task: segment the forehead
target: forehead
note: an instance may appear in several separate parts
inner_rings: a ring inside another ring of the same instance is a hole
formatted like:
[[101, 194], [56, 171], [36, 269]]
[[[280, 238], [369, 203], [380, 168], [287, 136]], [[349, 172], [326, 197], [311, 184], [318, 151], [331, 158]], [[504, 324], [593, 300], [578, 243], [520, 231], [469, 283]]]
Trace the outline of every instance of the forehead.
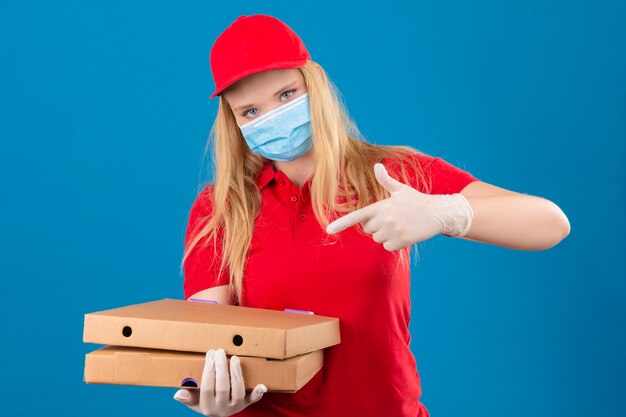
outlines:
[[231, 85], [226, 89], [222, 93], [229, 103], [234, 104], [243, 101], [253, 101], [257, 98], [273, 95], [279, 89], [292, 82], [305, 81], [299, 70], [294, 67], [289, 69], [283, 69], [263, 71], [249, 75], [239, 80]]

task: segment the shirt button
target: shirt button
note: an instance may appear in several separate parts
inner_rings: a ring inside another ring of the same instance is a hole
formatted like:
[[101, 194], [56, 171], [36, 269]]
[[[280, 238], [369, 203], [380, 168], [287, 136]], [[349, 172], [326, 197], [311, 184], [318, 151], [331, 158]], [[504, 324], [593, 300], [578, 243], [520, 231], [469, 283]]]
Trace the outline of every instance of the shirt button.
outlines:
[[298, 197], [296, 196], [292, 196], [291, 199], [292, 202], [296, 202], [298, 199]]
[[286, 185], [284, 184], [286, 183], [282, 180], [279, 180], [279, 184], [282, 186]]
[[301, 213], [299, 217], [301, 218], [299, 219], [303, 221], [306, 220], [307, 217], [305, 213]]

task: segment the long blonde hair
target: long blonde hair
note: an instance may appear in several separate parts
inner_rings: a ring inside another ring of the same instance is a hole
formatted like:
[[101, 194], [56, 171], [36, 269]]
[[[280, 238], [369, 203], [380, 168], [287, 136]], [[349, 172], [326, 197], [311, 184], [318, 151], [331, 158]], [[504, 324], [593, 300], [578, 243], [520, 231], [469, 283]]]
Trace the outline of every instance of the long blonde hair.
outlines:
[[[299, 68], [305, 80], [309, 97], [315, 168], [310, 187], [312, 207], [318, 222], [324, 228], [337, 217], [388, 197], [389, 193], [377, 182], [372, 165], [386, 158], [398, 162], [401, 169], [399, 181], [408, 182], [406, 161], [411, 168], [411, 175], [423, 184], [423, 192], [429, 193], [431, 185], [418, 164], [410, 156], [416, 153], [424, 154], [410, 146], [386, 146], [367, 143], [350, 117], [340, 97], [340, 93], [319, 64], [309, 59], [305, 65]], [[230, 279], [229, 289], [236, 305], [241, 302], [246, 257], [253, 233], [254, 223], [261, 206], [261, 194], [255, 180], [268, 159], [250, 151], [237, 124], [233, 112], [225, 98], [221, 94], [217, 115], [211, 130], [205, 153], [213, 141], [214, 182], [210, 194], [212, 211], [210, 215], [200, 219], [193, 229], [181, 262], [181, 272], [187, 256], [202, 239], [204, 246], [212, 242], [217, 257], [221, 258], [219, 273], [226, 269]], [[410, 251], [405, 248], [399, 251], [399, 263], [408, 262]], [[368, 236], [358, 223], [359, 232]]]

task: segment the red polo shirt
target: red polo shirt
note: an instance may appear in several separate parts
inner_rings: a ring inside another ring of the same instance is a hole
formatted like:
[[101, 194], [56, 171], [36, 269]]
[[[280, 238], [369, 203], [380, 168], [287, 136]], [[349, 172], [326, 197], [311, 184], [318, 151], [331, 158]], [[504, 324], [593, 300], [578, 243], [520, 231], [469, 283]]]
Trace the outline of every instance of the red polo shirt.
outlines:
[[[300, 390], [292, 394], [267, 392], [260, 401], [233, 416], [240, 417], [357, 417], [425, 417], [430, 415], [419, 399], [421, 395], [420, 379], [415, 359], [409, 347], [411, 336], [408, 329], [410, 318], [410, 267], [397, 265], [399, 251], [390, 252], [370, 237], [357, 233], [354, 226], [344, 230], [338, 243], [329, 243], [327, 235], [315, 218], [310, 201], [310, 179], [299, 189], [281, 170], [275, 171], [269, 160], [256, 180], [262, 195], [262, 207], [256, 221], [244, 276], [242, 306], [280, 310], [287, 308], [311, 311], [316, 314], [340, 318], [341, 344], [325, 349], [323, 368]], [[199, 291], [217, 285], [228, 285], [227, 274], [218, 275], [219, 259], [209, 266], [215, 255], [211, 245], [206, 249], [191, 252], [184, 265], [184, 299]], [[414, 153], [415, 157], [432, 180], [431, 194], [450, 194], [459, 192], [477, 177], [441, 159]], [[199, 218], [211, 214], [210, 184], [200, 194], [192, 205], [186, 236], [187, 242], [192, 227]], [[390, 175], [397, 179], [399, 166], [388, 161], [383, 161]], [[422, 192], [422, 186], [412, 177], [409, 184]]]

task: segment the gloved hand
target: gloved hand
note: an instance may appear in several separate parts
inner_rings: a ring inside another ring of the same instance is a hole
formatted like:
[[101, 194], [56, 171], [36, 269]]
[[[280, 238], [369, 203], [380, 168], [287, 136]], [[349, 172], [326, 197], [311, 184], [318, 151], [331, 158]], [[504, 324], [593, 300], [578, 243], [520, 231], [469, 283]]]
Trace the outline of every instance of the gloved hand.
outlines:
[[388, 173], [383, 164], [378, 163], [374, 165], [375, 175], [379, 183], [391, 194], [389, 198], [384, 199], [352, 212], [330, 223], [326, 229], [326, 233], [336, 233], [358, 223], [363, 223], [363, 228], [366, 233], [371, 234], [374, 240], [379, 243], [383, 243], [384, 248], [390, 251], [397, 250], [428, 239], [438, 234], [456, 237], [463, 237], [470, 229], [473, 216], [473, 212], [466, 198], [461, 193], [436, 195], [422, 193], [410, 186], [393, 179]]
[[[180, 389], [175, 393], [174, 399], [186, 405], [195, 411], [205, 416], [218, 417], [230, 416], [242, 410], [248, 406], [260, 400], [265, 392], [267, 392], [267, 387], [263, 384], [257, 384], [250, 394], [246, 396], [244, 382], [239, 357], [232, 355], [230, 361], [230, 380], [227, 368], [227, 360], [224, 349], [208, 350], [206, 357], [205, 364], [199, 389], [192, 390]], [[232, 400], [229, 398], [232, 387]]]

